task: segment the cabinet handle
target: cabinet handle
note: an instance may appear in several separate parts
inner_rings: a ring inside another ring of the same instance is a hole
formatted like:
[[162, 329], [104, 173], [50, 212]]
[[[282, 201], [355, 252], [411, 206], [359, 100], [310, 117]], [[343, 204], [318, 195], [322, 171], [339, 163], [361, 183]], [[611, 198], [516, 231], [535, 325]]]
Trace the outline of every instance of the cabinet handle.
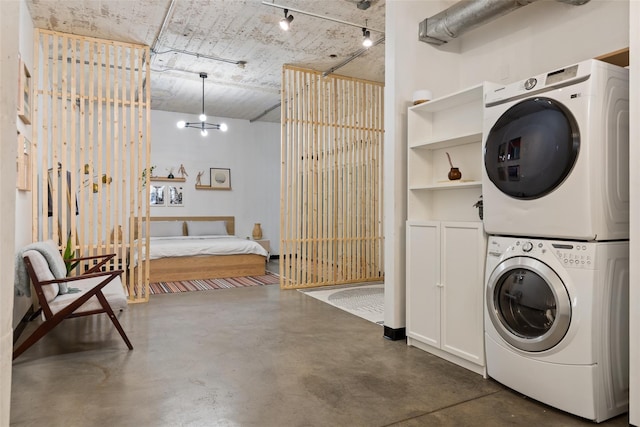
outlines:
[[436, 287], [443, 288], [444, 286], [444, 284], [440, 283], [439, 282], [436, 286]]

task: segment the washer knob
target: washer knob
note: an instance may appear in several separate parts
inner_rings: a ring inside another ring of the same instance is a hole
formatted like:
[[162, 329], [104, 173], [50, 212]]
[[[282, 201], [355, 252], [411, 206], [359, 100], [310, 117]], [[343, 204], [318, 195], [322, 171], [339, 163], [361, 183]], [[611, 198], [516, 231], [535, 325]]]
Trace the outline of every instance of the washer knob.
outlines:
[[533, 244], [530, 242], [524, 242], [522, 246], [522, 250], [525, 252], [530, 252], [533, 248]]

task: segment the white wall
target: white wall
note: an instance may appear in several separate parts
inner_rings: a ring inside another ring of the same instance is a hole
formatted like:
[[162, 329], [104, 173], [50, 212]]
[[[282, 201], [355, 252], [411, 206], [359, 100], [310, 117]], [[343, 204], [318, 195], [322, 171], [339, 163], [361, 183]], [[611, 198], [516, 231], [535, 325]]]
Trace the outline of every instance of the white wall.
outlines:
[[524, 79], [533, 75], [545, 72], [622, 48], [629, 46], [629, 2], [620, 0], [609, 1], [593, 0], [583, 6], [574, 6], [556, 1], [538, 1], [493, 21], [460, 37], [460, 88], [471, 86], [484, 80], [500, 83], [508, 83]]
[[[197, 129], [175, 127], [178, 120], [198, 122], [197, 117], [177, 113], [154, 110], [151, 115], [151, 165], [157, 165], [153, 175], [166, 176], [169, 168], [174, 167], [174, 176], [182, 163], [188, 174], [187, 183], [181, 183], [184, 187], [184, 207], [151, 207], [151, 216], [195, 216], [232, 215], [236, 217], [236, 235], [242, 237], [251, 236], [254, 223], [262, 223], [263, 238], [270, 240], [272, 254], [279, 254], [280, 196], [280, 124], [211, 117], [207, 121], [211, 123], [226, 123], [229, 127], [227, 133], [211, 129], [208, 136], [203, 137]], [[209, 168], [227, 168], [231, 170], [231, 191], [195, 190], [195, 184], [198, 171], [204, 171], [201, 181], [204, 186], [210, 183]]]
[[445, 7], [445, 2], [435, 1], [399, 1], [387, 0], [386, 12], [385, 69], [385, 89], [384, 196], [385, 200], [384, 213], [385, 293], [385, 327], [396, 329], [405, 327], [405, 235], [407, 178], [406, 165], [407, 154], [406, 141], [407, 108], [411, 105], [413, 91], [420, 89], [430, 89], [436, 98], [456, 90], [458, 86], [459, 55], [433, 49], [418, 40], [418, 24], [421, 20]]
[[[17, 149], [16, 130], [17, 84], [1, 84], [0, 89], [0, 192], [2, 196], [0, 207], [0, 269], [3, 273], [2, 287], [0, 285], [0, 426], [8, 426], [10, 417], [11, 374], [13, 339], [12, 317], [13, 309], [13, 281], [15, 242], [15, 196], [16, 173], [15, 162]], [[3, 82], [18, 82], [18, 47], [15, 42], [18, 37], [20, 7], [22, 3], [0, 1], [0, 77]]]
[[411, 102], [413, 90], [430, 88], [435, 98], [472, 86], [485, 80], [506, 83], [629, 46], [629, 2], [625, 0], [605, 1], [594, 0], [582, 6], [573, 6], [554, 1], [538, 1], [464, 34], [458, 39], [441, 47], [437, 47], [418, 40], [418, 24], [456, 1], [388, 0], [386, 10], [385, 135], [385, 325], [395, 329], [405, 326], [404, 292], [406, 195], [406, 110]]
[[[31, 229], [32, 208], [31, 198], [33, 193], [25, 191], [20, 191], [16, 190], [15, 211], [16, 217], [19, 221], [15, 229], [15, 246], [16, 250], [32, 242]], [[33, 33], [34, 29], [30, 14], [24, 1], [20, 1], [19, 17], [19, 51], [22, 59], [29, 70], [33, 73]], [[13, 318], [13, 327], [15, 328], [28, 310], [32, 303], [32, 299], [24, 296], [20, 297], [16, 296], [14, 301]], [[17, 129], [33, 143], [31, 125], [26, 125], [18, 118], [16, 117]]]

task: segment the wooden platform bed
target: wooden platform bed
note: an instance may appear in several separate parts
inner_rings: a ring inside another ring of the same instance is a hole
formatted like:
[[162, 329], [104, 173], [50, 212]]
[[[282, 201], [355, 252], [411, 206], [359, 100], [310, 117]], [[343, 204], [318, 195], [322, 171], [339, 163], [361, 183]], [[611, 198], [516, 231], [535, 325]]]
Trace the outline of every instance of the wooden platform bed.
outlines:
[[[205, 255], [170, 257], [149, 260], [149, 273], [150, 283], [230, 277], [251, 276], [257, 276], [266, 274], [266, 256], [254, 254], [238, 254], [236, 255]], [[151, 217], [149, 221], [183, 221], [184, 232], [187, 236], [187, 221], [225, 221], [228, 235], [235, 235], [235, 218], [231, 216], [214, 216], [212, 217]]]

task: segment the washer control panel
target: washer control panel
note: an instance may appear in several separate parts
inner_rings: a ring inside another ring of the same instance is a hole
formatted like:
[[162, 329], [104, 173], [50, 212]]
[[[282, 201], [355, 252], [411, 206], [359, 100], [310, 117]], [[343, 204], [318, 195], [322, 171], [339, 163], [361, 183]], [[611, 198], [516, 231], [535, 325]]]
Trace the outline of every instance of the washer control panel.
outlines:
[[536, 257], [541, 259], [552, 253], [560, 262], [564, 266], [570, 268], [578, 268], [593, 269], [596, 249], [596, 245], [584, 242], [574, 242], [554, 241], [538, 240], [523, 238], [510, 238], [506, 240], [489, 239], [488, 255], [499, 258], [505, 256], [527, 256]]
[[595, 255], [595, 246], [584, 243], [556, 243], [550, 243], [554, 253], [559, 260], [565, 265], [569, 267], [588, 268], [592, 268]]

